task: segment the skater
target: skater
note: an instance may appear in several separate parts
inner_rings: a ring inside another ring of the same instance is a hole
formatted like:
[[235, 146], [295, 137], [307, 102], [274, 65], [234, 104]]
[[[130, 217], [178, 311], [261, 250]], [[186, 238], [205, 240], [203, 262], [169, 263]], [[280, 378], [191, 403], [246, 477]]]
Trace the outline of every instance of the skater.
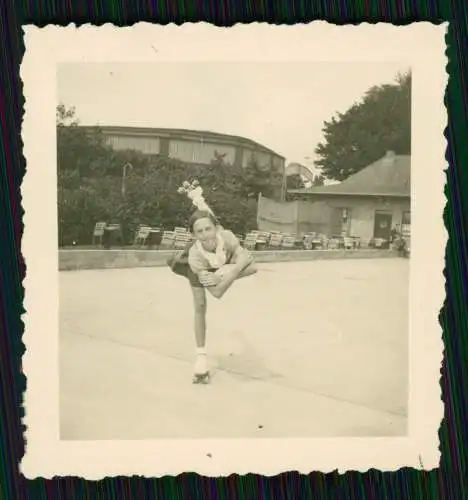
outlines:
[[174, 273], [186, 277], [190, 284], [193, 297], [194, 309], [194, 324], [197, 353], [194, 372], [193, 383], [207, 383], [209, 379], [209, 371], [207, 362], [206, 337], [207, 290], [214, 298], [221, 299], [227, 291], [237, 279], [255, 274], [256, 270], [251, 253], [242, 247], [238, 239], [232, 232], [221, 227], [213, 213], [206, 204], [199, 190], [199, 196], [194, 200], [194, 204], [200, 209], [193, 213], [189, 221], [189, 228], [193, 236], [193, 240], [184, 251], [177, 253], [169, 259], [168, 264]]

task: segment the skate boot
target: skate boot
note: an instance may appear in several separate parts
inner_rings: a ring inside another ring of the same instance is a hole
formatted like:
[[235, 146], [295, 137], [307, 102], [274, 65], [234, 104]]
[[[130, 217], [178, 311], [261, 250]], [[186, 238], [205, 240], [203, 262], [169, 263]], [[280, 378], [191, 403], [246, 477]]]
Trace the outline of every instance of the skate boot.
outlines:
[[208, 384], [210, 381], [210, 375], [207, 364], [206, 353], [198, 353], [197, 356], [193, 378], [192, 382], [195, 384]]

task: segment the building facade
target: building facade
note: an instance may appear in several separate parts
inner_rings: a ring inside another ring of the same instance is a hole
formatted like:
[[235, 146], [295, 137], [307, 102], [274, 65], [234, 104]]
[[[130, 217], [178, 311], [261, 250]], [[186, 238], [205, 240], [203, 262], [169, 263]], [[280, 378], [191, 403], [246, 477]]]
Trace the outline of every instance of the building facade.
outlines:
[[375, 238], [389, 240], [392, 229], [398, 227], [404, 236], [409, 237], [411, 230], [411, 160], [409, 155], [396, 155], [389, 151], [385, 156], [339, 184], [330, 185], [307, 189], [289, 190], [288, 192], [294, 199], [308, 202], [311, 206], [320, 204], [320, 217], [315, 216], [311, 208], [310, 226], [316, 226], [315, 221], [320, 223], [323, 228], [322, 232], [330, 236], [349, 236], [359, 238], [365, 242]]
[[330, 222], [330, 212], [329, 207], [326, 203], [318, 202], [311, 203], [307, 201], [298, 201], [280, 202], [260, 196], [258, 201], [257, 214], [257, 226], [260, 231], [279, 231], [283, 233], [299, 235], [313, 232], [327, 234]]
[[285, 158], [272, 150], [252, 140], [243, 137], [211, 132], [179, 129], [99, 126], [101, 131], [108, 145], [117, 150], [136, 150], [148, 155], [160, 155], [179, 160], [185, 163], [193, 163], [198, 165], [209, 164], [218, 155], [222, 155], [226, 163], [239, 167], [246, 167], [252, 159], [256, 159], [260, 167], [274, 170], [282, 175], [283, 181], [280, 198], [284, 200], [285, 188]]

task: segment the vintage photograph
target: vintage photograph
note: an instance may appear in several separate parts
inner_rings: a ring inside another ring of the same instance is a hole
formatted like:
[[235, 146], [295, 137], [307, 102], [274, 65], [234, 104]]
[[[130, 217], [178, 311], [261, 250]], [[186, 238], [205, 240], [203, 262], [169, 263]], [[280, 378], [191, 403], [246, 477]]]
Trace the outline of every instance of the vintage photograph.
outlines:
[[59, 361], [60, 439], [69, 440], [184, 438], [385, 437], [407, 435], [408, 412], [409, 266], [411, 250], [411, 68], [404, 63], [345, 62], [67, 63], [57, 65], [57, 187], [59, 266]]
[[24, 209], [23, 255], [26, 261], [23, 369], [28, 381], [24, 395], [26, 452], [20, 468], [25, 477], [77, 476], [95, 480], [115, 475], [170, 476], [190, 471], [209, 476], [256, 473], [269, 476], [283, 472], [397, 470], [403, 466], [426, 470], [437, 466], [440, 455], [438, 433], [443, 411], [440, 382], [443, 347], [439, 315], [445, 296], [443, 268], [446, 237], [443, 224], [446, 115], [443, 98], [447, 79], [444, 34], [447, 27], [418, 22], [404, 28], [387, 25], [336, 26], [321, 22], [295, 26], [239, 25], [225, 30], [204, 23], [162, 26], [141, 23], [130, 28], [103, 26], [25, 28], [26, 51], [21, 70], [25, 99], [22, 137], [27, 168], [21, 191]]

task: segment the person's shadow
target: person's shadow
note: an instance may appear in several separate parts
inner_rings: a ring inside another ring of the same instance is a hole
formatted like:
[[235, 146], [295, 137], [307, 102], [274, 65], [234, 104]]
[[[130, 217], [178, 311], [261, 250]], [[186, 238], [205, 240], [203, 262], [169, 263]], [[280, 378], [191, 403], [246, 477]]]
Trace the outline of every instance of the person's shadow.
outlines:
[[226, 372], [233, 377], [245, 381], [267, 380], [279, 378], [284, 375], [274, 372], [267, 367], [262, 357], [257, 350], [239, 331], [233, 333], [240, 339], [240, 348], [226, 351], [215, 356], [216, 364], [213, 371], [213, 377], [218, 372]]

